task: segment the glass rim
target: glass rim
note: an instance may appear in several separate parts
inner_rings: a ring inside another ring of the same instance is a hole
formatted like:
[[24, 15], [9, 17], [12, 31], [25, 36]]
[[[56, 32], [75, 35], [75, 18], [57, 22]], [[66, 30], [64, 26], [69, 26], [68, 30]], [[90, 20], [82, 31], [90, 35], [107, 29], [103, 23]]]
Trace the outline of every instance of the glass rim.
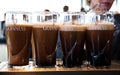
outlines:
[[31, 14], [31, 12], [27, 11], [7, 11], [6, 14], [9, 13], [21, 14], [25, 14], [23, 13], [27, 14]]

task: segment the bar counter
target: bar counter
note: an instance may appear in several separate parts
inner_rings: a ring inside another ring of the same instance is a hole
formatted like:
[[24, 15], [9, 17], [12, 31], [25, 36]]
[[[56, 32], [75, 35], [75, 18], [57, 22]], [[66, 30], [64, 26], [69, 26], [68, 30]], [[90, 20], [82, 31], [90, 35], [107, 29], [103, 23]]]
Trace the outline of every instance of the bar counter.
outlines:
[[110, 67], [106, 68], [105, 67], [103, 68], [92, 68], [84, 66], [83, 65], [80, 69], [80, 67], [69, 68], [61, 67], [63, 66], [57, 67], [59, 66], [42, 68], [35, 67], [34, 68], [33, 63], [31, 60], [29, 66], [25, 67], [17, 68], [8, 68], [8, 64], [9, 63], [5, 62], [0, 63], [0, 75], [89, 75], [87, 74], [92, 75], [108, 75], [106, 74], [111, 75], [120, 75], [120, 64], [117, 63], [112, 61], [112, 65]]

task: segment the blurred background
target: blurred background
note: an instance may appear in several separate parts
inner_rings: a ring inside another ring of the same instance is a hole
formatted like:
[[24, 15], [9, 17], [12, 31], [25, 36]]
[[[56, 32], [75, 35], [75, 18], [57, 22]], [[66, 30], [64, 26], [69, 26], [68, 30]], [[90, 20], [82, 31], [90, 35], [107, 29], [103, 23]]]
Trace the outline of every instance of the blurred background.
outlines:
[[[3, 14], [7, 11], [43, 11], [45, 9], [49, 9], [51, 11], [62, 12], [63, 10], [63, 6], [67, 5], [68, 7], [69, 5], [69, 11], [77, 11], [79, 12], [81, 8], [82, 7], [86, 9], [86, 10], [90, 8], [89, 7], [86, 2], [86, 0], [2, 0], [0, 3], [0, 20], [3, 20], [4, 19], [4, 15]], [[115, 10], [119, 11], [120, 11], [120, 10], [118, 10], [120, 6], [120, 0], [115, 0], [113, 6], [114, 7], [110, 10], [117, 11]]]
[[[69, 6], [69, 11], [74, 12], [80, 12], [80, 11], [82, 7], [86, 10], [90, 9], [89, 8], [89, 7], [86, 2], [86, 0], [2, 0], [0, 3], [0, 62], [3, 61], [7, 61], [7, 50], [5, 36], [4, 38], [3, 30], [5, 26], [4, 18], [4, 14], [8, 11], [28, 11], [32, 12], [37, 11], [44, 11], [45, 9], [49, 9], [51, 11], [59, 12], [63, 12], [63, 8], [65, 5]], [[116, 11], [120, 12], [120, 8], [119, 10], [120, 4], [120, 0], [115, 0], [113, 5], [111, 9], [109, 10], [113, 11]]]

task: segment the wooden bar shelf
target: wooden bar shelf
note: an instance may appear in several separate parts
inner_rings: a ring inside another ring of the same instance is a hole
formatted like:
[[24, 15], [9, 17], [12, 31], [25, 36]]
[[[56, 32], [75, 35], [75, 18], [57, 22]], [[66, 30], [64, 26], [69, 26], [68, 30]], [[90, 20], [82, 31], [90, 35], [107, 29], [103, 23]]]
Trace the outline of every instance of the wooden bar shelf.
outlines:
[[62, 67], [59, 67], [55, 66], [57, 67], [41, 68], [35, 67], [31, 64], [33, 64], [33, 62], [30, 62], [30, 65], [26, 67], [22, 68], [24, 67], [18, 68], [8, 68], [8, 64], [7, 62], [3, 62], [1, 63], [0, 64], [0, 75], [89, 75], [87, 74], [92, 75], [120, 75], [120, 64], [116, 63], [117, 62], [112, 62], [112, 65], [108, 68], [93, 68], [87, 67], [85, 66], [80, 68], [78, 67], [71, 68], [67, 68], [60, 66]]

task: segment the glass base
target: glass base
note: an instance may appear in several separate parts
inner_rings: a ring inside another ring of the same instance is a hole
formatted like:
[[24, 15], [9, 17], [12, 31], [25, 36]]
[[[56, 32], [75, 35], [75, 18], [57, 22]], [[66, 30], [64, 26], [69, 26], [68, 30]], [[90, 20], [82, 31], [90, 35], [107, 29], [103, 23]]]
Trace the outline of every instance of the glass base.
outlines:
[[14, 65], [8, 64], [8, 68], [21, 69], [26, 69], [30, 67], [29, 63], [28, 65]]
[[56, 66], [61, 67], [59, 66], [63, 66], [63, 62], [61, 58], [57, 59], [56, 60]]

